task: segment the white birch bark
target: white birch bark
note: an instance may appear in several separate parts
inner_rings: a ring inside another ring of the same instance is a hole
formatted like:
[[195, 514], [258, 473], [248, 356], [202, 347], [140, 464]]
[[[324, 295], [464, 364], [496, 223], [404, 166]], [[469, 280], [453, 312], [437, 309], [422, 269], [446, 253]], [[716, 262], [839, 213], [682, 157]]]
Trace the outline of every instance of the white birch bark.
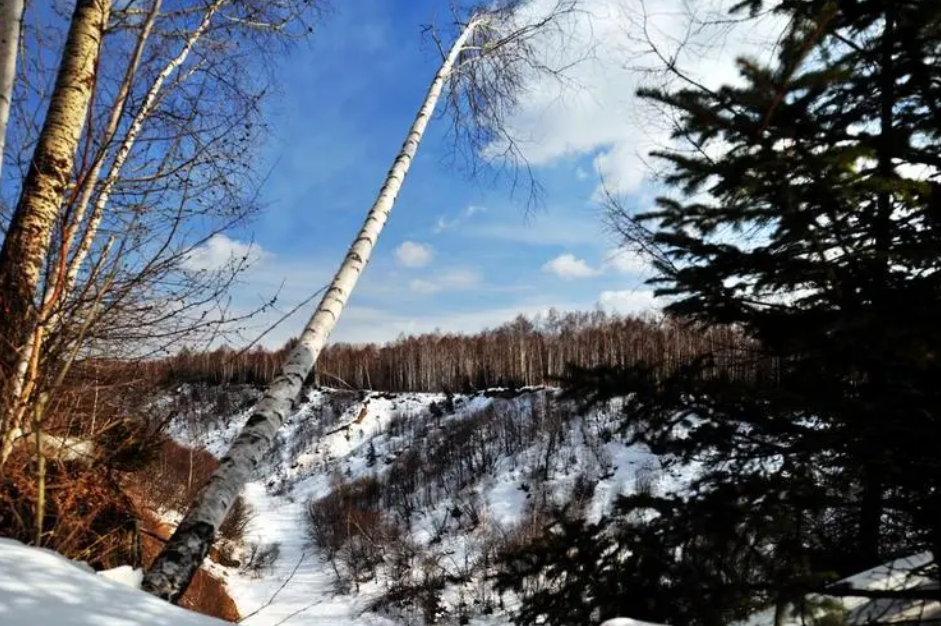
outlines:
[[466, 42], [481, 21], [475, 17], [464, 28], [453, 44], [433, 80], [422, 105], [366, 219], [335, 276], [293, 350], [288, 354], [280, 370], [208, 483], [197, 495], [188, 512], [143, 579], [142, 589], [174, 603], [184, 592], [209, 551], [216, 533], [230, 507], [269, 448], [277, 432], [292, 409], [303, 383], [319, 356], [366, 264], [388, 217], [445, 85]]
[[13, 87], [15, 82], [17, 54], [19, 48], [21, 24], [24, 7], [24, 0], [0, 0], [0, 174], [2, 174], [2, 166], [6, 135], [12, 98]]
[[[115, 160], [101, 191], [90, 221], [78, 250], [68, 265], [64, 276], [54, 275], [52, 288], [47, 289], [39, 313], [36, 332], [31, 333], [21, 355], [12, 384], [11, 394], [19, 403], [12, 410], [18, 413], [10, 418], [10, 423], [18, 425], [22, 422], [23, 413], [27, 408], [25, 401], [29, 391], [24, 394], [30, 363], [36, 351], [42, 349], [42, 338], [46, 329], [56, 324], [56, 319], [47, 319], [51, 307], [57, 299], [66, 295], [71, 291], [81, 264], [90, 248], [97, 230], [110, 189], [114, 184], [139, 130], [139, 125], [127, 132], [118, 155], [125, 149], [124, 158]], [[144, 24], [113, 105], [105, 128], [103, 144], [107, 146], [115, 135], [146, 43], [161, 6], [162, 0], [155, 0]], [[78, 228], [81, 224], [99, 177], [106, 155], [104, 148], [93, 163], [83, 182], [74, 216], [63, 236], [60, 254], [67, 255]], [[0, 467], [5, 463], [13, 447], [13, 429], [3, 433], [0, 445]], [[153, 98], [147, 97], [135, 121], [147, 113], [152, 105]], [[165, 78], [162, 73], [156, 80], [147, 96], [156, 93]]]
[[[66, 268], [64, 276], [55, 276], [52, 288], [47, 290], [40, 313], [39, 325], [50, 328], [56, 326], [57, 320], [45, 318], [57, 298], [63, 297], [72, 291], [79, 272], [94, 241], [112, 191], [146, 120], [151, 114], [166, 80], [185, 62], [196, 43], [205, 32], [215, 14], [228, 0], [216, 0], [206, 11], [199, 25], [187, 39], [182, 49], [157, 75], [146, 94], [143, 103], [131, 122], [103, 181], [98, 182], [105, 159], [104, 151], [93, 163], [84, 180], [72, 220], [63, 237], [62, 254], [66, 255], [83, 221], [93, 194], [97, 186], [98, 194], [80, 241]], [[145, 23], [117, 97], [110, 113], [105, 132], [105, 143], [110, 142], [116, 132], [143, 49], [161, 5], [161, 0], [156, 0]], [[42, 349], [40, 334], [33, 333], [26, 344], [16, 371], [14, 385], [16, 397], [22, 397], [28, 371], [29, 361], [34, 352]], [[0, 444], [0, 466], [4, 463], [12, 447], [7, 437]], [[27, 407], [21, 406], [18, 410], [22, 412]]]
[[[151, 114], [166, 80], [185, 62], [193, 48], [208, 28], [212, 19], [217, 12], [229, 0], [216, 0], [206, 11], [199, 25], [189, 36], [180, 52], [165, 66], [152, 83], [117, 152], [107, 175], [102, 183], [86, 228], [75, 254], [69, 264], [65, 285], [65, 292], [71, 291], [81, 266], [94, 240], [112, 190], [146, 120]], [[83, 217], [101, 169], [101, 163], [98, 163], [92, 174], [88, 176], [88, 183], [78, 206], [79, 213], [75, 222], [76, 227]], [[159, 0], [154, 10], [160, 6]]]

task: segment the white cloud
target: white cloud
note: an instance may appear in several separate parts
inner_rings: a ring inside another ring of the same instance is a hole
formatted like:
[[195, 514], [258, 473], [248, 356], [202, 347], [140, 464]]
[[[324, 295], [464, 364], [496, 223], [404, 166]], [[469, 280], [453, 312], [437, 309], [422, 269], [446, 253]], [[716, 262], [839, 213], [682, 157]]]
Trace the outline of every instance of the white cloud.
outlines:
[[433, 231], [436, 234], [447, 231], [456, 229], [460, 221], [458, 218], [449, 219], [443, 215], [437, 218]]
[[618, 290], [614, 291], [603, 291], [599, 296], [597, 305], [603, 310], [612, 313], [639, 313], [657, 310], [662, 306], [662, 302], [658, 301], [650, 290]]
[[428, 266], [434, 255], [434, 251], [430, 246], [410, 241], [404, 241], [395, 251], [396, 261], [403, 266], [416, 268]]
[[451, 268], [437, 274], [429, 279], [414, 279], [409, 284], [410, 291], [421, 294], [430, 294], [445, 291], [457, 291], [471, 289], [479, 285], [482, 277], [477, 271], [466, 268]]
[[208, 238], [206, 242], [192, 250], [183, 261], [183, 269], [190, 271], [214, 271], [241, 264], [250, 265], [257, 262], [266, 254], [258, 244], [252, 243], [247, 243], [232, 239], [222, 233], [217, 233]]
[[438, 279], [439, 284], [445, 285], [448, 289], [465, 289], [477, 286], [481, 280], [480, 274], [475, 270], [464, 268], [453, 268], [442, 273]]
[[406, 313], [399, 313], [388, 310], [363, 306], [352, 306], [340, 319], [336, 332], [332, 336], [332, 340], [358, 343], [371, 342], [379, 343], [394, 340], [400, 333], [413, 334], [432, 332], [438, 329], [447, 333], [475, 333], [487, 328], [493, 328], [513, 320], [519, 315], [530, 317], [546, 315], [551, 308], [560, 311], [579, 311], [590, 310], [595, 303], [582, 301], [569, 301], [550, 298], [536, 301], [522, 301], [497, 307], [472, 310], [457, 310], [425, 311], [413, 309]]
[[409, 284], [410, 290], [416, 293], [423, 294], [430, 294], [438, 292], [440, 289], [436, 284], [430, 281], [422, 279], [413, 279]]
[[543, 272], [551, 273], [565, 280], [584, 278], [595, 276], [601, 273], [598, 269], [591, 267], [585, 260], [576, 258], [575, 256], [569, 253], [565, 253], [545, 263], [542, 267]]
[[433, 231], [436, 235], [446, 231], [456, 230], [459, 225], [463, 222], [465, 218], [469, 218], [477, 214], [483, 213], [487, 211], [486, 207], [478, 205], [469, 205], [458, 215], [453, 217], [443, 216], [439, 216], [436, 221]]
[[[565, 71], [567, 81], [561, 82], [551, 76], [533, 77], [521, 92], [520, 105], [509, 126], [530, 164], [547, 165], [567, 157], [595, 154], [594, 168], [612, 192], [623, 193], [635, 191], [651, 170], [647, 163], [649, 150], [670, 143], [670, 121], [650, 103], [637, 98], [635, 91], [651, 78], [662, 82], [664, 73], [642, 71], [646, 69], [662, 69], [662, 63], [650, 52], [646, 36], [668, 57], [677, 54], [677, 63], [685, 74], [710, 86], [737, 81], [734, 58], [747, 54], [769, 61], [774, 53], [770, 44], [782, 30], [784, 22], [775, 16], [735, 23], [726, 20], [712, 28], [699, 26], [690, 31], [691, 9], [699, 21], [728, 16], [727, 11], [737, 0], [716, 0], [708, 3], [685, 0], [661, 0], [646, 3], [647, 16], [642, 15], [641, 3], [625, 3], [621, 0], [581, 0], [579, 17], [564, 26], [564, 42], [557, 33], [547, 34], [540, 46], [545, 50], [542, 62], [551, 67], [563, 67], [579, 61]], [[529, 5], [527, 21], [547, 13], [557, 0], [535, 0]], [[678, 43], [686, 40], [684, 49], [678, 52]], [[503, 147], [491, 146], [494, 154]]]
[[604, 262], [604, 268], [623, 274], [641, 274], [649, 272], [651, 268], [640, 255], [633, 251], [622, 248], [618, 248], [609, 251]]
[[650, 268], [638, 254], [620, 247], [609, 251], [600, 267], [594, 267], [585, 260], [576, 257], [570, 253], [563, 253], [547, 262], [541, 267], [544, 272], [553, 274], [565, 280], [588, 278], [611, 272], [621, 274], [643, 274], [649, 272]]
[[567, 246], [588, 244], [596, 244], [605, 237], [603, 225], [597, 214], [586, 211], [571, 211], [567, 213], [559, 210], [551, 210], [530, 216], [499, 222], [487, 222], [468, 228], [467, 233], [474, 237], [499, 240], [537, 246], [558, 245]]

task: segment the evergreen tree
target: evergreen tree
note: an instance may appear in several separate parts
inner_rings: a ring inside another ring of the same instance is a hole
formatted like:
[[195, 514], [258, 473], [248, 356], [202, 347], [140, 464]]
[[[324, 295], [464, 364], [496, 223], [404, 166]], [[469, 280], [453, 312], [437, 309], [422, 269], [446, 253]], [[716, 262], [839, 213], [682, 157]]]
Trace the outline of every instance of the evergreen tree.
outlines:
[[[658, 292], [670, 298], [669, 313], [695, 324], [736, 327], [757, 345], [754, 353], [723, 354], [721, 348], [664, 378], [652, 369], [572, 371], [570, 394], [592, 401], [625, 395], [624, 435], [675, 461], [695, 461], [703, 469], [688, 492], [673, 498], [668, 516], [648, 502], [630, 501], [609, 527], [631, 545], [632, 576], [648, 576], [647, 584], [701, 595], [734, 611], [750, 595], [781, 606], [832, 579], [874, 566], [893, 556], [925, 550], [941, 555], [941, 459], [935, 434], [941, 422], [941, 136], [941, 3], [912, 0], [778, 0], [771, 9], [788, 17], [789, 27], [771, 67], [748, 59], [739, 60], [741, 85], [709, 90], [699, 86], [642, 94], [672, 109], [679, 119], [675, 136], [691, 149], [658, 152], [668, 165], [664, 181], [675, 192], [623, 230], [650, 233], [644, 244], [662, 252], [656, 264]], [[714, 372], [717, 359], [757, 359], [776, 363], [774, 380], [728, 380]], [[724, 563], [737, 563], [741, 541], [750, 547], [748, 568], [735, 577], [722, 576]], [[716, 605], [710, 614], [679, 616], [683, 623], [720, 623], [724, 614]], [[670, 556], [648, 572], [639, 566], [645, 552]], [[700, 559], [689, 542], [707, 542], [714, 558]], [[760, 0], [739, 3], [739, 12], [768, 9]], [[717, 541], [716, 528], [730, 530], [739, 542]], [[621, 585], [642, 594], [636, 582]], [[648, 529], [653, 510], [657, 532]]]

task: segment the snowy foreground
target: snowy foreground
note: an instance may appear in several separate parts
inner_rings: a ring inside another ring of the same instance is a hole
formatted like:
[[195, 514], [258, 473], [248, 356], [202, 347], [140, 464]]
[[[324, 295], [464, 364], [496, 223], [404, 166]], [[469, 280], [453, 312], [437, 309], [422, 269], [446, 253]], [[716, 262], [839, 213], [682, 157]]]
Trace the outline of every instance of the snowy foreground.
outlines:
[[70, 561], [49, 550], [26, 547], [15, 541], [0, 537], [0, 624], [7, 626], [129, 626], [141, 624], [153, 626], [218, 626], [226, 622], [203, 616], [169, 604], [132, 587], [139, 583], [139, 577], [127, 567], [97, 575], [88, 566]]
[[[242, 558], [252, 546], [279, 545], [279, 556], [272, 566], [258, 573], [209, 563], [210, 572], [224, 580], [247, 625], [392, 626], [420, 623], [370, 611], [374, 602], [392, 582], [381, 572], [354, 592], [338, 593], [334, 569], [309, 542], [305, 514], [309, 501], [329, 494], [339, 477], [349, 480], [385, 472], [398, 456], [456, 424], [477, 419], [490, 405], [524, 425], [552, 390], [533, 390], [517, 397], [497, 397], [493, 394], [457, 397], [446, 415], [428, 416], [434, 402], [440, 406], [446, 398], [439, 394], [347, 394], [344, 402], [332, 391], [311, 391], [287, 421], [261, 475], [246, 486], [243, 497], [254, 513], [245, 535]], [[418, 509], [410, 538], [430, 552], [437, 549], [456, 562], [475, 558], [483, 539], [481, 528], [511, 529], [526, 519], [530, 491], [539, 488], [559, 502], [569, 498], [577, 475], [590, 477], [596, 487], [582, 514], [595, 519], [608, 512], [616, 495], [635, 489], [640, 479], [661, 489], [681, 488], [694, 468], [678, 471], [661, 468], [652, 454], [600, 436], [609, 427], [613, 411], [568, 418], [564, 434], [547, 455], [546, 443], [538, 437], [517, 450], [500, 457], [459, 491], [460, 499], [477, 501], [483, 523], [473, 528], [462, 526], [448, 515], [455, 505], [454, 496], [444, 496]], [[124, 568], [96, 574], [49, 551], [30, 548], [0, 538], [0, 626], [96, 626], [155, 625], [206, 626], [225, 623], [165, 603], [136, 589], [141, 574]], [[217, 416], [210, 404], [189, 413], [191, 419], [171, 425], [172, 437], [220, 455], [248, 416], [247, 409], [230, 416]], [[941, 618], [938, 604], [844, 598], [840, 603], [848, 624]], [[913, 573], [926, 560], [924, 555], [886, 565], [846, 580], [848, 587], [867, 590], [912, 588], [930, 583]], [[505, 609], [470, 619], [470, 626], [499, 626], [511, 624], [512, 598], [507, 598]], [[756, 614], [742, 626], [772, 626], [775, 613], [771, 610]], [[453, 607], [468, 589], [447, 588], [442, 602]], [[625, 617], [607, 621], [603, 626], [655, 626]], [[802, 619], [794, 616], [787, 626], [800, 626]], [[495, 422], [476, 422], [491, 430]], [[177, 516], [168, 510], [167, 520]]]
[[[168, 604], [135, 588], [139, 584], [140, 574], [125, 567], [96, 574], [83, 564], [70, 561], [51, 551], [28, 547], [12, 540], [0, 538], [0, 624], [7, 626], [135, 626], [217, 626], [227, 623]], [[938, 620], [941, 615], [937, 602], [927, 605], [894, 601], [873, 602], [860, 598], [847, 598], [843, 603], [849, 611], [847, 623], [860, 624], [874, 621], [899, 622]], [[856, 587], [870, 590], [909, 588], [926, 582], [905, 572], [924, 563], [925, 556], [897, 561], [853, 577], [845, 582]], [[391, 623], [370, 620], [365, 616], [355, 618], [343, 603], [332, 604], [322, 597], [315, 615], [309, 615], [296, 623], [322, 626]], [[601, 626], [657, 626], [625, 617], [607, 621]], [[773, 612], [762, 612], [749, 621], [749, 626], [772, 625]], [[316, 597], [316, 586], [308, 597]]]

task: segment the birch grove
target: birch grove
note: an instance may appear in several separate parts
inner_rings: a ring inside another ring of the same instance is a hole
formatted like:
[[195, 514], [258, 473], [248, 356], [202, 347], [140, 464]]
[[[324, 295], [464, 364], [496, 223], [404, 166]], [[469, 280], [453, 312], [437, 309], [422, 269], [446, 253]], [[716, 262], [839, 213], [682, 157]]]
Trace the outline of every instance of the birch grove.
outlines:
[[513, 87], [521, 85], [521, 73], [536, 66], [533, 40], [574, 10], [574, 2], [559, 2], [550, 13], [529, 24], [519, 24], [525, 3], [513, 2], [501, 6], [471, 11], [469, 19], [459, 20], [459, 31], [444, 54], [442, 61], [403, 143], [362, 226], [318, 306], [272, 382], [206, 486], [200, 491], [181, 523], [145, 576], [141, 588], [170, 601], [176, 601], [184, 592], [209, 551], [220, 524], [269, 447], [299, 395], [303, 383], [316, 362], [371, 255], [411, 165], [428, 124], [445, 89], [455, 122], [472, 138], [502, 136], [504, 117], [515, 102]]
[[[48, 239], [21, 268], [30, 268], [31, 278], [20, 290], [19, 312], [12, 310], [0, 325], [7, 349], [3, 355], [4, 386], [0, 401], [0, 469], [7, 462], [16, 440], [28, 434], [24, 421], [42, 392], [70, 365], [70, 353], [135, 359], [171, 349], [173, 345], [211, 338], [233, 321], [224, 309], [226, 289], [246, 262], [240, 258], [221, 268], [191, 268], [192, 252], [212, 236], [251, 217], [257, 207], [247, 200], [257, 182], [251, 150], [261, 138], [260, 105], [267, 86], [244, 69], [253, 66], [262, 71], [275, 39], [288, 41], [307, 34], [318, 5], [302, 0], [216, 0], [165, 10], [162, 0], [126, 4], [105, 16], [101, 27], [106, 36], [95, 45], [99, 58], [77, 55], [66, 59], [88, 59], [95, 72], [82, 80], [88, 86], [89, 108], [69, 123], [88, 122], [74, 127], [76, 143], [69, 147], [61, 186], [51, 193], [43, 227]], [[29, 103], [43, 101], [41, 68], [33, 63], [18, 83], [18, 117], [10, 164], [23, 169], [36, 158], [24, 150], [47, 132], [31, 133]], [[21, 258], [22, 250], [11, 248], [0, 272], [8, 276], [24, 271], [11, 260]], [[49, 45], [50, 34], [26, 31], [27, 46]], [[15, 245], [22, 212], [19, 208], [3, 246]], [[198, 218], [206, 229], [196, 235], [184, 225]]]
[[[145, 98], [118, 147], [106, 176], [99, 181], [104, 162], [105, 152], [100, 153], [84, 178], [70, 224], [66, 227], [62, 236], [62, 248], [67, 251], [75, 239], [80, 226], [84, 226], [84, 231], [63, 271], [55, 273], [43, 298], [35, 328], [25, 344], [12, 384], [11, 395], [21, 399], [30, 395], [30, 384], [35, 382], [38, 358], [48, 327], [55, 326], [58, 316], [52, 312], [58, 296], [72, 292], [79, 272], [94, 242], [110, 196], [144, 123], [151, 114], [165, 82], [184, 62], [195, 44], [206, 30], [212, 18], [226, 0], [216, 0], [207, 8], [198, 26], [187, 38], [180, 52], [166, 64], [146, 91]], [[145, 20], [107, 122], [103, 139], [109, 143], [114, 140], [143, 50], [161, 6], [161, 0], [155, 0]], [[0, 465], [5, 462], [11, 451], [13, 439], [27, 406], [22, 400], [9, 417], [10, 429], [2, 434], [0, 446]], [[84, 219], [94, 193], [97, 197], [86, 224]]]
[[[119, 446], [134, 446], [135, 428], [151, 428], [144, 419], [126, 423], [136, 401], [109, 398], [100, 414], [91, 406], [90, 416], [77, 406], [83, 393], [99, 391], [98, 362], [130, 364], [186, 346], [199, 347], [229, 332], [239, 320], [227, 311], [227, 289], [250, 260], [235, 256], [222, 265], [199, 266], [193, 254], [212, 237], [251, 219], [257, 213], [257, 152], [266, 130], [261, 113], [276, 52], [309, 34], [321, 4], [307, 0], [200, 0], [184, 3], [155, 0], [112, 3], [102, 0], [78, 0], [70, 23], [42, 11], [39, 3], [27, 4], [19, 39], [23, 52], [11, 91], [0, 208], [0, 230], [3, 234], [0, 270], [0, 474], [4, 479], [0, 502], [17, 513], [4, 519], [3, 534], [76, 556], [101, 545], [91, 525], [96, 509], [70, 517], [62, 506], [71, 481], [108, 480], [88, 477], [113, 454], [116, 433], [125, 433]], [[55, 441], [82, 451], [81, 467], [56, 450]]]

